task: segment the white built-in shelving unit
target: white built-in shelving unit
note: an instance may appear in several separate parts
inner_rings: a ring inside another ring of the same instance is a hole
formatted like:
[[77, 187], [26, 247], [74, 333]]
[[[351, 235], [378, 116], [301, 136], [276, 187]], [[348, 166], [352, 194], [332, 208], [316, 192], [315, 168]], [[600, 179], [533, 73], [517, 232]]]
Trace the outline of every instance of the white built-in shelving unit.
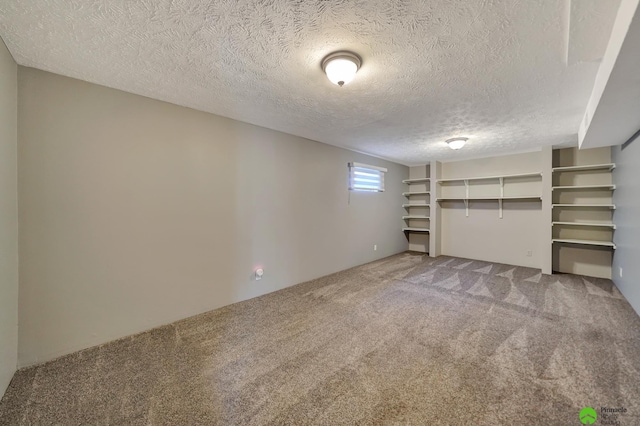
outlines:
[[402, 216], [405, 226], [401, 229], [404, 231], [409, 242], [410, 250], [423, 252], [427, 253], [429, 251], [431, 194], [431, 183], [429, 165], [410, 168], [410, 177], [402, 182], [408, 186], [408, 190], [402, 194], [409, 201], [401, 206], [406, 209], [407, 214]]
[[[466, 216], [469, 217], [469, 201], [498, 201], [498, 210], [499, 218], [503, 218], [503, 201], [528, 200], [542, 200], [541, 194], [527, 194], [516, 191], [519, 194], [505, 195], [505, 180], [509, 180], [513, 179], [515, 183], [521, 180], [530, 180], [530, 178], [538, 178], [542, 176], [541, 172], [510, 174], [487, 176], [438, 179], [437, 182], [440, 187], [446, 186], [448, 184], [463, 183], [465, 192], [456, 196], [442, 195], [443, 191], [441, 190], [440, 194], [435, 200], [439, 202], [448, 201], [460, 201], [464, 202], [466, 211]], [[495, 191], [490, 191], [495, 193], [495, 195], [472, 195], [472, 183], [481, 181], [494, 181]], [[541, 193], [541, 189], [536, 189]]]
[[613, 234], [616, 228], [613, 222], [613, 213], [616, 207], [613, 201], [613, 192], [617, 188], [612, 182], [612, 172], [617, 165], [605, 161], [610, 159], [610, 149], [579, 151], [574, 148], [568, 148], [553, 151], [552, 203], [551, 242], [553, 246], [552, 271], [590, 274], [579, 269], [585, 265], [584, 259], [588, 258], [592, 268], [598, 267], [610, 273], [612, 253], [616, 246], [613, 240]]

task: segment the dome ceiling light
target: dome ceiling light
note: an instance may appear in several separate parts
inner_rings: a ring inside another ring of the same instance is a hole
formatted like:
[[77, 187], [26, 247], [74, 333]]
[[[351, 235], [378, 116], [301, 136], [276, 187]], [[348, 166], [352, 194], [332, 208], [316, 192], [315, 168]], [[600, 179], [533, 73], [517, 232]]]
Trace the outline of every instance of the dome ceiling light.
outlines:
[[359, 56], [351, 52], [343, 51], [338, 51], [330, 54], [323, 59], [322, 64], [322, 68], [331, 82], [340, 86], [347, 84], [352, 81], [360, 67], [362, 62]]
[[455, 137], [457, 138], [452, 138], [445, 141], [451, 149], [455, 150], [459, 150], [460, 149], [465, 145], [468, 138], [462, 137]]

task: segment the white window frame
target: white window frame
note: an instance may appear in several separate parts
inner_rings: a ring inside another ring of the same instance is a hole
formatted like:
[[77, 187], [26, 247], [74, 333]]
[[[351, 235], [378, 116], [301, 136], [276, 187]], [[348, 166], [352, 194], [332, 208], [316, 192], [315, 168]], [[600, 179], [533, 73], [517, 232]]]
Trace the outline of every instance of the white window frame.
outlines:
[[[384, 192], [385, 188], [384, 183], [385, 174], [388, 169], [356, 162], [348, 163], [349, 169], [349, 190], [353, 191], [376, 192]], [[375, 176], [365, 176], [368, 173]], [[367, 186], [367, 182], [372, 185]], [[359, 175], [361, 179], [357, 179]], [[370, 183], [365, 181], [370, 180]], [[369, 177], [372, 179], [367, 179]]]

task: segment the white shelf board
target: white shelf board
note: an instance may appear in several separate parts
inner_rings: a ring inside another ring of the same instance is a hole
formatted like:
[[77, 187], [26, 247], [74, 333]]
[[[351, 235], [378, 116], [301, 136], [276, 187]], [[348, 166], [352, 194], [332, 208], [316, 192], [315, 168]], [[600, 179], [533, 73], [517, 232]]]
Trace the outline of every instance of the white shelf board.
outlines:
[[501, 175], [478, 177], [469, 177], [457, 178], [439, 179], [435, 182], [439, 183], [448, 182], [464, 181], [487, 180], [491, 180], [503, 178], [512, 178], [529, 177], [542, 176], [542, 172], [536, 172], [534, 173], [511, 174], [505, 175]]
[[552, 190], [591, 190], [589, 189], [598, 190], [615, 190], [616, 186], [612, 184], [610, 185], [586, 185], [564, 186], [556, 186], [552, 187]]
[[605, 208], [613, 210], [617, 209], [615, 208], [617, 207], [613, 204], [552, 204], [552, 208], [554, 207], [558, 207], [565, 208], [563, 207], [585, 208]]
[[429, 232], [429, 230], [430, 229], [426, 228], [407, 227], [403, 228], [403, 231], [412, 232]]
[[561, 222], [557, 221], [559, 222], [552, 222], [552, 225], [561, 225], [574, 226], [595, 227], [605, 227], [613, 229], [616, 229], [616, 225], [612, 223], [597, 223], [589, 222], [591, 223], [581, 222]]
[[418, 207], [430, 207], [430, 204], [403, 204], [402, 206], [403, 208]]
[[403, 192], [402, 195], [408, 197], [414, 195], [429, 195], [430, 193], [430, 191], [425, 191], [421, 192]]
[[575, 172], [579, 171], [602, 170], [607, 170], [611, 171], [616, 168], [616, 163], [609, 163], [605, 164], [588, 165], [574, 166], [567, 166], [551, 168], [553, 172]]
[[424, 220], [426, 219], [430, 219], [430, 217], [425, 215], [406, 215], [408, 216], [404, 216], [401, 218], [405, 220], [420, 219]]
[[463, 201], [468, 200], [468, 201], [481, 200], [516, 200], [537, 199], [541, 199], [542, 197], [538, 195], [531, 195], [529, 196], [507, 196], [499, 197], [501, 196], [483, 197], [471, 197], [467, 198], [463, 197], [448, 197], [438, 198], [437, 201], [459, 200]]
[[613, 242], [603, 241], [588, 240], [572, 239], [552, 239], [552, 243], [564, 243], [575, 244], [586, 245], [601, 246], [610, 247], [614, 249], [617, 248]]
[[419, 183], [429, 182], [430, 180], [430, 178], [418, 178], [414, 179], [408, 179], [401, 181], [406, 184]]

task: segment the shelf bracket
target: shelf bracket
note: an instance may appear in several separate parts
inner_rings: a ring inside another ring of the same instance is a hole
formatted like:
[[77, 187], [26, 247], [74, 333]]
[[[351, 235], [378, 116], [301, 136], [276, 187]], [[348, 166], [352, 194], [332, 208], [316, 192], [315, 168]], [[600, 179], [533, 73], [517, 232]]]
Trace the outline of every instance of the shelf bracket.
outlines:
[[503, 217], [503, 207], [504, 187], [504, 179], [505, 178], [501, 177], [499, 178], [500, 184], [500, 199], [498, 200], [499, 204], [499, 218], [502, 219]]
[[469, 199], [468, 201], [469, 195], [469, 180], [465, 179], [464, 181], [465, 187], [465, 197], [464, 202], [466, 210], [466, 217], [469, 217]]

